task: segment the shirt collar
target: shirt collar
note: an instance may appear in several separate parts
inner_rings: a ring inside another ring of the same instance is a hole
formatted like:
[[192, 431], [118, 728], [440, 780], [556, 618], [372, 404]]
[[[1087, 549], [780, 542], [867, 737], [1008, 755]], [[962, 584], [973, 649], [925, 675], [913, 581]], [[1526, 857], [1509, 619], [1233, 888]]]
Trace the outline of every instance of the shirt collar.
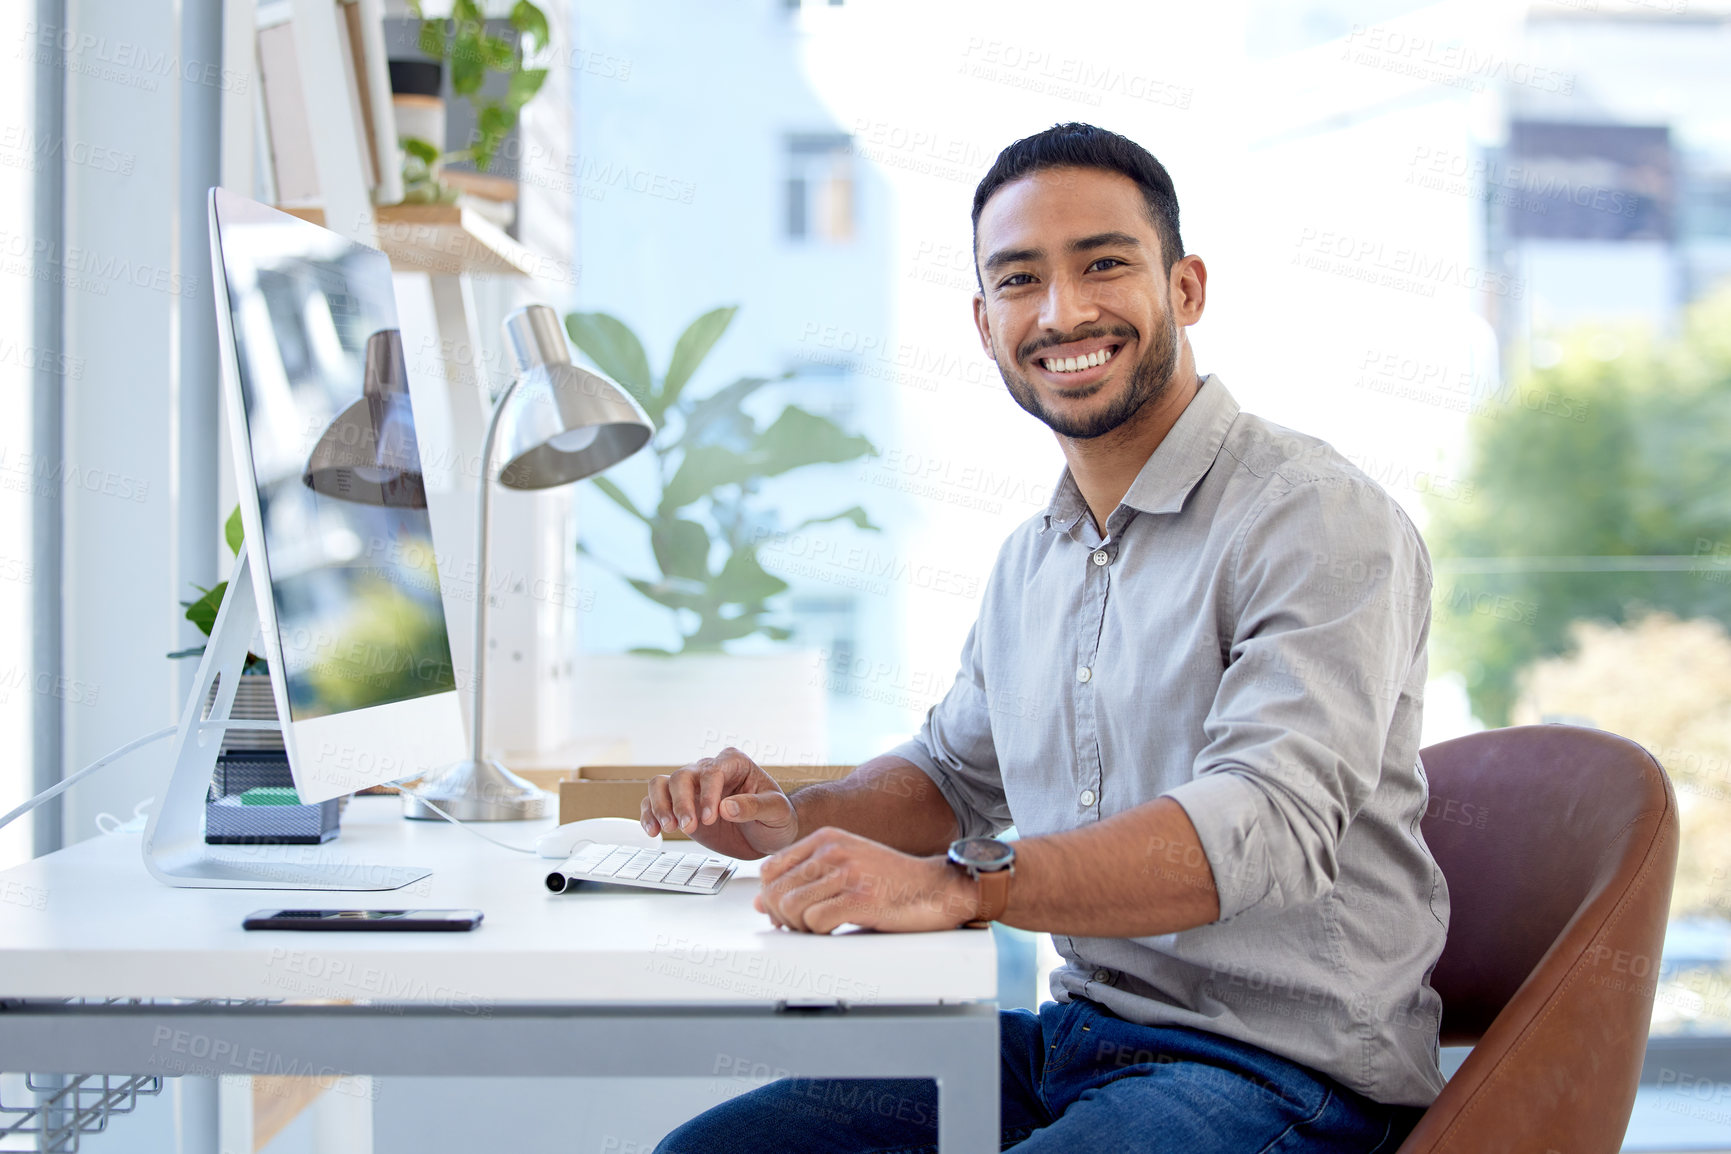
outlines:
[[[1121, 503], [1145, 513], [1167, 513], [1180, 511], [1187, 496], [1217, 460], [1227, 433], [1241, 408], [1217, 376], [1211, 374], [1205, 378], [1185, 410], [1139, 472]], [[1044, 516], [1043, 528], [1069, 532], [1086, 512], [1086, 503], [1067, 466], [1058, 482]]]

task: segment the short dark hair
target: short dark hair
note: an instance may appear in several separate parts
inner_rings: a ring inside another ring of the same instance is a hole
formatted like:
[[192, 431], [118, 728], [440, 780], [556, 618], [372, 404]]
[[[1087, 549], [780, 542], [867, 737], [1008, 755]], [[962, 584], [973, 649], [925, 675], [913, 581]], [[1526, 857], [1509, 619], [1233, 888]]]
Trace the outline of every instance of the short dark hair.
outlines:
[[1127, 177], [1140, 188], [1150, 218], [1159, 238], [1167, 274], [1184, 252], [1179, 229], [1179, 207], [1171, 178], [1161, 163], [1142, 146], [1124, 136], [1086, 123], [1060, 123], [1039, 133], [1017, 140], [1002, 150], [974, 193], [972, 216], [977, 263], [977, 226], [984, 206], [1001, 186], [1040, 171], [1063, 167], [1091, 168], [1115, 172]]

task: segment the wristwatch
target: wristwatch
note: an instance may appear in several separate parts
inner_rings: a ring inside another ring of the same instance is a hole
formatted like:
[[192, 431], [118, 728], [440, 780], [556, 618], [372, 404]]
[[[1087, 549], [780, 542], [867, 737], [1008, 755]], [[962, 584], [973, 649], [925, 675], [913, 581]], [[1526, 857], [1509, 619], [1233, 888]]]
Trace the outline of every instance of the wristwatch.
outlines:
[[979, 884], [979, 904], [974, 918], [964, 923], [964, 928], [985, 928], [1002, 915], [1008, 904], [1010, 882], [1014, 874], [1015, 849], [1012, 844], [993, 838], [976, 837], [956, 840], [949, 848], [948, 861], [963, 869]]

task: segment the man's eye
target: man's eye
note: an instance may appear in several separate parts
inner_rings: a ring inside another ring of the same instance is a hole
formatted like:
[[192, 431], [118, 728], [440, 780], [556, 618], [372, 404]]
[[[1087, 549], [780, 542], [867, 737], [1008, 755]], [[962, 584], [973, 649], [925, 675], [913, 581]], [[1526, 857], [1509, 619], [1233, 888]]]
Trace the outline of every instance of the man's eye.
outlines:
[[1113, 267], [1121, 266], [1126, 263], [1116, 258], [1100, 258], [1094, 262], [1089, 266], [1090, 270], [1099, 270], [1106, 271]]
[[1000, 288], [1013, 287], [1019, 287], [1024, 284], [1033, 282], [1030, 274], [1022, 273], [1018, 274], [1013, 274], [1000, 282]]

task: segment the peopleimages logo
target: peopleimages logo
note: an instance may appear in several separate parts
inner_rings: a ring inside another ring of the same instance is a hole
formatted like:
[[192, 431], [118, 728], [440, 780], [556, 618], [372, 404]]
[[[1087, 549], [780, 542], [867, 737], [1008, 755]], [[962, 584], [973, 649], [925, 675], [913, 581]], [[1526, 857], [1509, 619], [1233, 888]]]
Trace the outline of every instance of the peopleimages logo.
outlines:
[[243, 96], [249, 89], [249, 74], [169, 53], [126, 40], [115, 40], [88, 32], [79, 33], [67, 27], [25, 21], [22, 41], [41, 49], [56, 50], [67, 55], [64, 61], [51, 61], [44, 52], [35, 54], [38, 63], [59, 63], [71, 71], [107, 79], [154, 92], [163, 78], [216, 87], [225, 92]]
[[[79, 246], [62, 246], [44, 238], [32, 239], [26, 235], [0, 229], [0, 255], [8, 264], [33, 260], [61, 273], [70, 287], [94, 290], [97, 295], [106, 295], [107, 283], [121, 283], [180, 296], [195, 296], [200, 282], [196, 276], [182, 274], [145, 262], [136, 263], [123, 256], [107, 255]], [[28, 267], [21, 263], [16, 270], [30, 276]]]
[[1440, 257], [1407, 247], [1389, 244], [1381, 240], [1343, 232], [1306, 227], [1301, 230], [1292, 263], [1310, 269], [1361, 280], [1375, 285], [1432, 296], [1438, 285], [1454, 286], [1520, 301], [1524, 296], [1526, 282], [1506, 272], [1486, 269], [1456, 259]]

